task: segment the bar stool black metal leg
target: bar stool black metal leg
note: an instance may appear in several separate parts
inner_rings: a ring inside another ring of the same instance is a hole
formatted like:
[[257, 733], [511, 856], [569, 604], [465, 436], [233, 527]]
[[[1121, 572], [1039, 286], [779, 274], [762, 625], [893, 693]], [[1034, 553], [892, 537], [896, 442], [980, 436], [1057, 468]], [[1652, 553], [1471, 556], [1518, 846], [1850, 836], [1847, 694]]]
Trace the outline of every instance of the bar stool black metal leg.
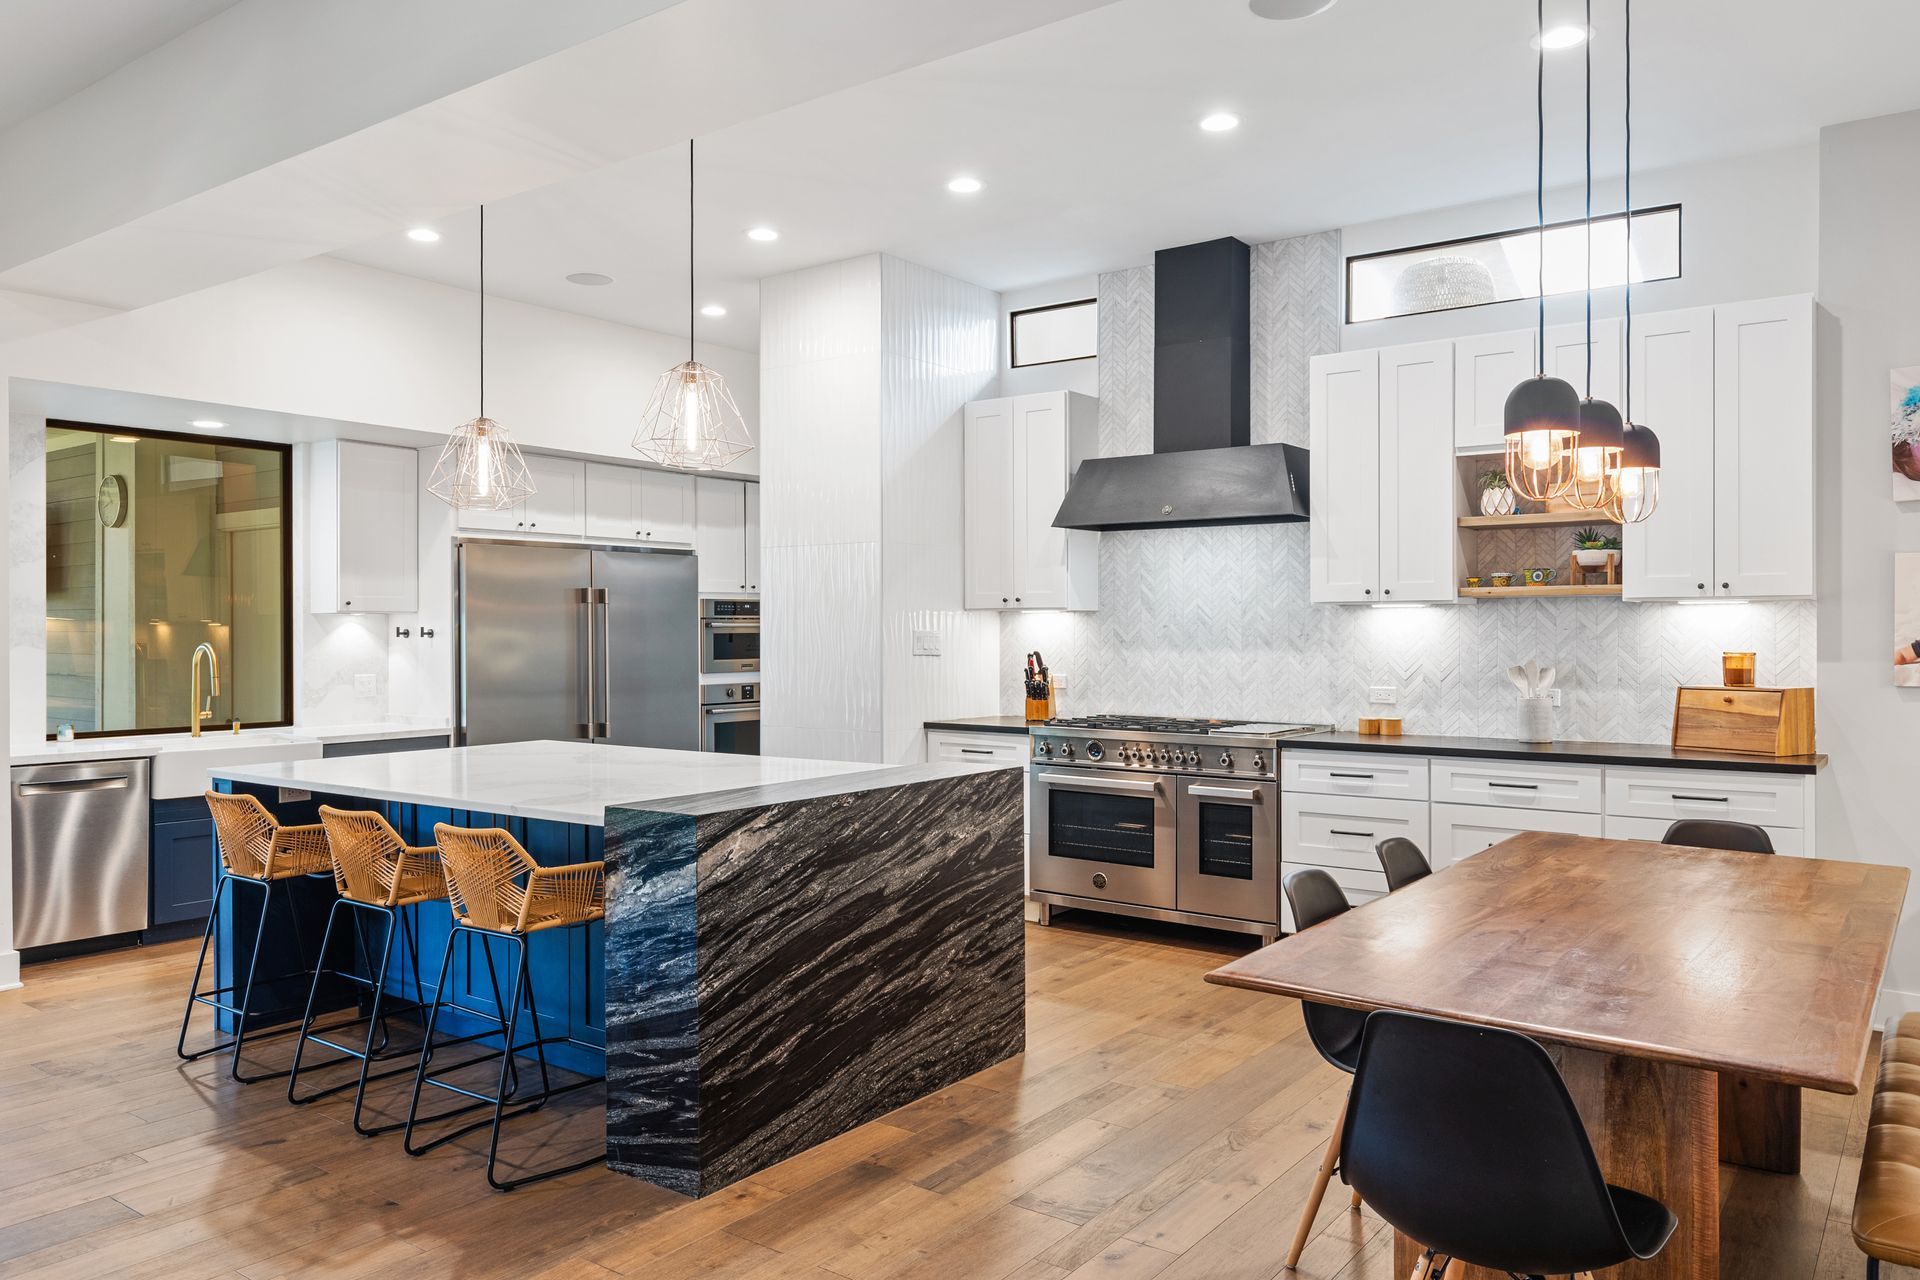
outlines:
[[324, 975], [336, 921], [346, 899], [336, 899], [329, 911], [302, 1020], [300, 1026], [288, 1079], [287, 1096], [289, 1102], [298, 1105], [315, 1100], [323, 1094], [316, 1094], [304, 1099], [297, 1096], [296, 1091], [305, 1048], [314, 1023], [314, 1008], [319, 987]]
[[519, 945], [519, 976], [535, 1033], [532, 1044], [540, 1070], [541, 1088], [539, 1099], [528, 1109], [533, 1109], [543, 1104], [552, 1093], [552, 1088], [547, 1061], [544, 1054], [544, 1039], [541, 1032], [536, 999], [530, 977], [529, 955], [530, 941], [524, 934], [515, 939]]
[[[488, 1183], [496, 1190], [512, 1190], [512, 1182], [504, 1183], [496, 1177], [497, 1156], [503, 1113], [509, 1094], [508, 1075], [514, 1056], [514, 1044], [523, 992], [527, 990], [527, 956], [525, 938], [509, 939], [517, 945], [518, 955], [511, 1005], [506, 1014], [504, 1032], [504, 1051], [500, 1074], [493, 1103], [492, 1121], [486, 1175]], [[539, 1036], [536, 1023], [536, 1043]]]
[[184, 1047], [193, 1009], [200, 997], [199, 985], [211, 939], [217, 926], [223, 893], [231, 877], [223, 870], [217, 879], [209, 916], [205, 928], [183, 1015], [176, 1048], [177, 1056], [184, 1061], [192, 1061], [226, 1046], [217, 1043], [209, 1048], [189, 1054]]
[[246, 883], [259, 885], [263, 896], [244, 986], [238, 1008], [229, 1077], [240, 1083], [254, 1083], [277, 1077], [279, 1072], [260, 1073], [249, 1077], [241, 1074], [240, 1066], [251, 1006], [251, 995], [256, 975], [262, 945], [267, 932], [268, 920], [274, 898], [274, 881], [235, 880], [235, 884]]
[[352, 1121], [355, 1131], [366, 1138], [391, 1130], [392, 1126], [368, 1128], [361, 1124], [362, 1107], [371, 1064], [377, 1054], [374, 1044], [376, 1024], [381, 1028], [382, 1052], [390, 1041], [386, 1034], [381, 1008], [386, 980], [386, 973], [396, 927], [395, 913], [388, 908], [380, 912], [386, 921], [378, 968], [375, 972], [372, 1003], [368, 1025], [367, 1038], [362, 1052], [358, 1083], [355, 1091]]
[[422, 1154], [434, 1144], [416, 1149], [413, 1140], [422, 1090], [433, 1048], [434, 1033], [453, 958], [454, 951], [459, 929], [450, 930], [438, 976], [433, 1000], [429, 1008], [425, 1026], [425, 1037], [417, 1066], [406, 1117], [403, 1123], [403, 1149], [410, 1157]]

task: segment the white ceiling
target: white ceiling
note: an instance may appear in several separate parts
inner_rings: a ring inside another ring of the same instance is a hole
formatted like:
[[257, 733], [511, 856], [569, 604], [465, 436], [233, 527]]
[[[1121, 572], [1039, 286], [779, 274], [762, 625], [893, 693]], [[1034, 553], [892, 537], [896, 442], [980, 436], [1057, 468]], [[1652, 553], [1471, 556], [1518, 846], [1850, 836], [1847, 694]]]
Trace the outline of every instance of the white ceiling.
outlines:
[[[1533, 186], [1532, 6], [1510, 0], [1346, 0], [1317, 18], [1283, 24], [1253, 18], [1243, 0], [1122, 0], [1103, 8], [747, 122], [700, 140], [700, 301], [727, 305], [726, 319], [700, 322], [702, 335], [734, 347], [756, 346], [756, 280], [770, 274], [880, 249], [1000, 290], [1148, 261], [1153, 248], [1233, 233], [1251, 242], [1510, 194]], [[1636, 170], [1812, 142], [1820, 125], [1920, 106], [1910, 51], [1920, 45], [1920, 5], [1908, 0], [1841, 0], [1825, 5], [1759, 0], [1731, 7], [1718, 0], [1643, 0], [1635, 9]], [[684, 152], [667, 150], [490, 205], [488, 286], [505, 296], [673, 333], [686, 331]], [[470, 287], [475, 273], [471, 215], [442, 225], [444, 240], [424, 247], [395, 234], [342, 253], [356, 262]], [[1602, 0], [1594, 11], [1598, 170], [1618, 172], [1619, 0]], [[1557, 183], [1577, 177], [1580, 50], [1550, 56]], [[1244, 117], [1237, 132], [1203, 135], [1194, 121], [1219, 108]], [[947, 193], [948, 177], [977, 174], [986, 190], [968, 198]], [[615, 284], [593, 289], [564, 282], [570, 272], [605, 272]], [[780, 229], [777, 244], [751, 244], [742, 233], [760, 222]], [[1577, 4], [1549, 0], [1549, 21], [1579, 19]]]
[[[0, 132], [49, 107], [232, 6], [238, 0], [6, 0], [0, 12], [0, 44]], [[74, 20], [83, 2], [84, 19]]]

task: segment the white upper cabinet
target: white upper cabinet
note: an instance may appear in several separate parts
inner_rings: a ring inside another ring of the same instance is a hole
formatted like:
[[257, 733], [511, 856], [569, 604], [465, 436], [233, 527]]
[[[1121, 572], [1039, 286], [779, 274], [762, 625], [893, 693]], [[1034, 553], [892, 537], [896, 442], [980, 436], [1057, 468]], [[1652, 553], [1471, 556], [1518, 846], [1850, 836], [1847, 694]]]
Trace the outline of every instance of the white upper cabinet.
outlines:
[[1311, 517], [1310, 532], [1311, 598], [1314, 602], [1411, 603], [1455, 600], [1459, 567], [1458, 502], [1454, 462], [1455, 364], [1453, 343], [1438, 342], [1316, 357], [1311, 363], [1310, 422]]
[[585, 464], [576, 460], [528, 454], [525, 461], [536, 491], [522, 504], [521, 518], [525, 521], [525, 532], [553, 536], [583, 536], [585, 531]]
[[1653, 517], [1624, 531], [1626, 596], [1633, 599], [1804, 597], [1814, 594], [1813, 455], [1813, 299], [1796, 295], [1634, 318], [1634, 418], [1655, 431], [1661, 442], [1660, 501]]
[[1310, 598], [1315, 602], [1378, 602], [1380, 547], [1380, 354], [1369, 350], [1319, 356], [1310, 361]]
[[695, 478], [695, 523], [694, 543], [699, 564], [699, 590], [706, 594], [729, 594], [749, 590], [746, 507], [746, 482], [707, 476]]
[[309, 457], [309, 609], [316, 613], [354, 612], [411, 613], [418, 609], [418, 553], [419, 454], [415, 449], [346, 441], [323, 441], [312, 445]]
[[1536, 373], [1537, 330], [1531, 329], [1461, 338], [1454, 341], [1454, 445], [1461, 452], [1492, 452], [1504, 449], [1504, 407], [1508, 395], [1517, 384]]
[[585, 536], [597, 540], [637, 541], [655, 545], [692, 545], [693, 539], [695, 478], [686, 474], [634, 467], [588, 464], [585, 479]]
[[1582, 397], [1590, 396], [1618, 406], [1622, 389], [1623, 325], [1619, 319], [1594, 320], [1592, 327], [1591, 391], [1588, 385], [1588, 328], [1584, 322], [1549, 327], [1546, 332], [1546, 373], [1569, 382]]
[[1715, 508], [1715, 591], [1734, 597], [1810, 596], [1813, 592], [1813, 306], [1810, 297], [1795, 296], [1719, 306], [1715, 310], [1714, 356]]
[[1381, 599], [1394, 602], [1431, 602], [1455, 600], [1462, 557], [1458, 529], [1459, 488], [1454, 463], [1454, 352], [1450, 341], [1397, 347], [1380, 353], [1379, 443], [1379, 578]]
[[1010, 609], [1096, 609], [1098, 533], [1054, 528], [1053, 523], [1077, 465], [1097, 448], [1097, 401], [1077, 393], [1049, 392], [969, 403], [964, 411], [964, 603], [967, 608]]
[[1714, 315], [1711, 306], [1635, 317], [1632, 335], [1632, 414], [1636, 423], [1654, 430], [1661, 444], [1660, 502], [1650, 519], [1623, 528], [1624, 596], [1629, 599], [1668, 600], [1701, 598], [1714, 593]]

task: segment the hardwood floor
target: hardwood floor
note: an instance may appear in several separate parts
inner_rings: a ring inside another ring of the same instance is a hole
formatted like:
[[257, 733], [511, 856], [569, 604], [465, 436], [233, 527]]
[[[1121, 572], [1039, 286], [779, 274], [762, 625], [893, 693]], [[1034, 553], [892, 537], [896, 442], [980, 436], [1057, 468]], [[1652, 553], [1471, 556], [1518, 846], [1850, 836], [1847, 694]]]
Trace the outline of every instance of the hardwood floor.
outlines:
[[[179, 1065], [171, 1049], [194, 947], [179, 943], [31, 968], [26, 989], [0, 994], [0, 1277], [580, 1276], [812, 1277], [816, 1280], [1146, 1280], [1256, 1280], [1277, 1275], [1348, 1080], [1313, 1054], [1294, 1001], [1203, 984], [1200, 975], [1237, 949], [1232, 939], [1065, 919], [1053, 929], [1028, 928], [1029, 1051], [1012, 1060], [696, 1203], [598, 1169], [499, 1196], [481, 1178], [484, 1133], [410, 1161], [394, 1136], [360, 1140], [347, 1126], [350, 1093], [292, 1108], [279, 1081], [239, 1087], [224, 1077], [225, 1059]], [[1866, 1099], [1807, 1093], [1803, 1169], [1792, 1177], [1721, 1168], [1725, 1276], [1837, 1280], [1865, 1273], [1846, 1226], [1863, 1138]], [[1391, 1231], [1330, 1193], [1297, 1273], [1306, 1280], [1393, 1280]], [[601, 1119], [590, 1090], [580, 1103], [509, 1126], [505, 1149], [554, 1160], [592, 1147]], [[391, 1118], [405, 1102], [404, 1078], [370, 1086], [369, 1107]], [[284, 1064], [291, 1046], [274, 1040], [257, 1061]]]

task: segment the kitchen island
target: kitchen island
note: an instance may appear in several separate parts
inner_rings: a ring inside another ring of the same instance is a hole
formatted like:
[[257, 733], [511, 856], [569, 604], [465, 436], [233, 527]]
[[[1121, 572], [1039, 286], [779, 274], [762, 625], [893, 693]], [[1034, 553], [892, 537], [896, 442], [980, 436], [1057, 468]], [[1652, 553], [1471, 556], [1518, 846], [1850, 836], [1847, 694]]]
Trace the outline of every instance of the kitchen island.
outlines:
[[[596, 1073], [606, 1050], [610, 1165], [691, 1196], [709, 1193], [1018, 1052], [1024, 1047], [1021, 776], [1016, 769], [953, 765], [884, 766], [553, 742], [533, 742], [216, 769], [217, 788], [253, 792], [287, 821], [312, 821], [316, 804], [379, 809], [410, 843], [431, 843], [434, 822], [508, 828], [543, 865], [606, 858], [607, 919], [592, 928], [531, 936], [542, 1033], [568, 1038], [548, 1053], [558, 1064]], [[480, 957], [458, 957], [451, 978], [462, 1003], [486, 1011], [495, 1005]], [[422, 907], [417, 928], [428, 975], [451, 927], [445, 907]], [[387, 989], [407, 999], [432, 999], [397, 946]], [[250, 935], [222, 937], [222, 982]], [[316, 937], [324, 898], [301, 913]], [[446, 1017], [455, 1035], [481, 1029]]]

